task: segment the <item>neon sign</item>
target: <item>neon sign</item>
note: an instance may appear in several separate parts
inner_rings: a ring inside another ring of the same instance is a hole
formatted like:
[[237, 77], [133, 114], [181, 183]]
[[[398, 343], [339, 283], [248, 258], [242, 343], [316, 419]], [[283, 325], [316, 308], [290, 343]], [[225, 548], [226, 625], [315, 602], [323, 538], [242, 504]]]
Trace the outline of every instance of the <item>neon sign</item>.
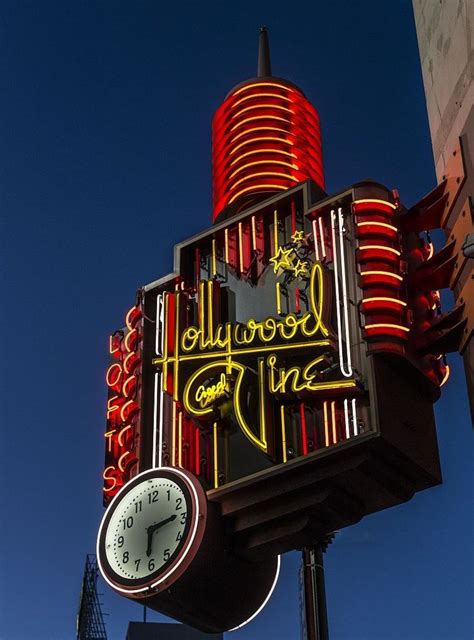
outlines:
[[[286, 431], [291, 428], [292, 417], [285, 414], [297, 402], [304, 442], [302, 452], [308, 453], [305, 401], [318, 401], [326, 435], [322, 436], [325, 446], [336, 442], [343, 429], [338, 425], [342, 414], [348, 423], [355, 409], [355, 400], [361, 390], [355, 376], [346, 370], [344, 358], [350, 362], [349, 345], [345, 347], [340, 366], [333, 367], [342, 348], [333, 324], [339, 328], [345, 320], [338, 307], [334, 324], [333, 276], [325, 263], [315, 258], [312, 238], [302, 229], [295, 228], [288, 242], [281, 243], [277, 229], [273, 235], [272, 253], [267, 260], [267, 268], [255, 266], [261, 277], [265, 277], [265, 287], [273, 290], [273, 314], [239, 321], [222, 321], [221, 297], [226, 293], [218, 277], [199, 280], [194, 288], [188, 288], [183, 281], [175, 284], [174, 290], [160, 294], [160, 307], [166, 310], [159, 317], [160, 348], [152, 362], [162, 385], [161, 393], [173, 398], [171, 417], [171, 457], [178, 465], [182, 453], [182, 434], [184, 421], [190, 418], [201, 433], [212, 433], [212, 449], [217, 457], [219, 436], [234, 425], [254, 448], [262, 452], [275, 462], [288, 460]], [[223, 253], [218, 252], [216, 239], [211, 242], [210, 271], [216, 275], [219, 263], [224, 257], [243, 278], [249, 278], [252, 266], [245, 267], [243, 240], [237, 242], [239, 256], [231, 258], [229, 229], [225, 228]], [[282, 302], [291, 287], [295, 290], [295, 305], [283, 311]], [[257, 245], [257, 224], [254, 217], [250, 225], [253, 246]], [[244, 222], [237, 225], [237, 238], [243, 237]], [[326, 402], [327, 396], [333, 398], [329, 417]], [[214, 486], [219, 483], [217, 471], [214, 475]]]
[[103, 478], [104, 505], [106, 505], [125, 483], [138, 471], [138, 447], [140, 416], [140, 375], [141, 353], [141, 309], [135, 306], [130, 309], [125, 318], [126, 330], [116, 332], [109, 338], [109, 351], [111, 362], [106, 373], [106, 382], [108, 389], [105, 440], [105, 460]]

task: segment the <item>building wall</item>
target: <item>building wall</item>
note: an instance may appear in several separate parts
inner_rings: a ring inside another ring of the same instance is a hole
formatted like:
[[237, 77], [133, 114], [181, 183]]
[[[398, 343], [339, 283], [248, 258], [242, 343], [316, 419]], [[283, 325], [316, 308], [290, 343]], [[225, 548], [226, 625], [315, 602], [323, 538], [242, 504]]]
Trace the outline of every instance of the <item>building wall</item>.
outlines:
[[474, 14], [472, 0], [413, 0], [413, 5], [428, 113], [436, 172], [438, 182], [442, 180], [446, 163], [453, 148], [464, 127], [474, 103], [474, 85], [473, 81], [474, 61]]
[[[457, 247], [461, 247], [466, 235], [473, 232], [474, 170], [474, 17], [473, 0], [413, 0], [413, 6], [427, 106], [436, 173], [439, 184], [444, 178], [456, 177], [461, 186], [456, 192], [451, 193], [450, 214], [442, 223], [448, 240], [456, 239]], [[468, 319], [460, 349], [463, 356], [472, 417], [474, 425], [474, 287], [473, 259], [467, 259], [459, 248], [456, 266], [457, 272], [451, 284], [454, 293], [455, 303], [465, 305], [465, 315]], [[456, 160], [456, 154], [462, 155], [462, 162]]]

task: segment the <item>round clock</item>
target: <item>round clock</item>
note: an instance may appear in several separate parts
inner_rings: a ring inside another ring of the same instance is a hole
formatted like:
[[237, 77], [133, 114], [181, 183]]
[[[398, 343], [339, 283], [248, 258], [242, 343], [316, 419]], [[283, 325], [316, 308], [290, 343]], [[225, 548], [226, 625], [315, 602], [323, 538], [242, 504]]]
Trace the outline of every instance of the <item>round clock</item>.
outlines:
[[159, 468], [142, 472], [124, 486], [109, 505], [99, 529], [97, 555], [101, 571], [106, 581], [117, 590], [132, 595], [169, 585], [179, 578], [186, 569], [199, 547], [204, 530], [207, 510], [205, 494], [199, 483], [191, 474], [175, 468]]
[[99, 528], [97, 547], [98, 564], [103, 577], [121, 595], [208, 633], [219, 633], [238, 626], [254, 616], [266, 602], [274, 587], [278, 570], [278, 559], [273, 556], [252, 561], [238, 554], [226, 531], [219, 503], [208, 499], [198, 479], [191, 473], [180, 468], [163, 467], [146, 471], [137, 475], [122, 488], [110, 503]]

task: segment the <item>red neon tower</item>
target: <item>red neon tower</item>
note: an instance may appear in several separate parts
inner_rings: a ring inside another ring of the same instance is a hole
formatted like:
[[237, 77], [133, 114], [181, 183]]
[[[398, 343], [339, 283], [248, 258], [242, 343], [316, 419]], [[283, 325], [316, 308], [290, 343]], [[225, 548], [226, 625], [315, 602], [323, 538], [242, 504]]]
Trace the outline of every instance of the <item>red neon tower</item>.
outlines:
[[215, 114], [212, 126], [213, 188], [213, 221], [230, 205], [232, 213], [243, 209], [275, 193], [286, 190], [310, 178], [323, 189], [324, 185], [319, 117], [316, 111], [300, 89], [290, 82], [272, 76], [267, 31], [263, 26], [260, 31], [258, 69], [257, 78], [245, 81], [233, 88]]

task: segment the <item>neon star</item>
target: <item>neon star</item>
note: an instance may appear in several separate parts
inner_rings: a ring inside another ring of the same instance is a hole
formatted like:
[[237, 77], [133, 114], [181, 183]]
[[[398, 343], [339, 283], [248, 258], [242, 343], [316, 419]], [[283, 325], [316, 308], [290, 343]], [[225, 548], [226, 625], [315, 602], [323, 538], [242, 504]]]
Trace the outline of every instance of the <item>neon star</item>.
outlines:
[[296, 230], [294, 234], [291, 237], [292, 242], [297, 245], [303, 244], [305, 240], [305, 235], [303, 230]]
[[294, 276], [296, 277], [301, 276], [305, 276], [309, 275], [308, 262], [299, 260], [298, 258], [297, 264], [293, 267]]
[[277, 254], [268, 260], [273, 264], [274, 273], [277, 274], [280, 269], [287, 270], [294, 270], [293, 259], [291, 255], [293, 250], [291, 249], [286, 250], [279, 246]]

